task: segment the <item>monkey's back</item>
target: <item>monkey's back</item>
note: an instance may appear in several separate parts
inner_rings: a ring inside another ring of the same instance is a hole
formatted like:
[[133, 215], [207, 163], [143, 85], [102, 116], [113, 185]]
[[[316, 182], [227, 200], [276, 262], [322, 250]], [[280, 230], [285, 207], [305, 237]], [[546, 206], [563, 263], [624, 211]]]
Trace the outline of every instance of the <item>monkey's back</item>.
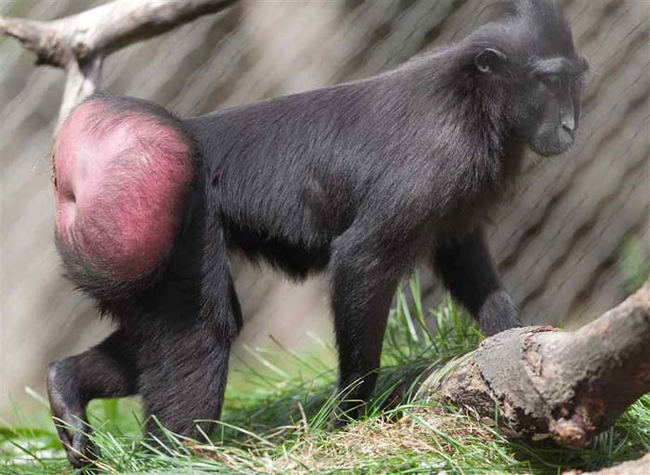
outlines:
[[[212, 179], [225, 225], [229, 232], [231, 245], [254, 258], [261, 253], [273, 263], [284, 262], [283, 268], [298, 278], [326, 266], [331, 241], [349, 227], [361, 203], [350, 198], [362, 195], [357, 187], [370, 185], [380, 174], [381, 168], [374, 160], [369, 148], [373, 145], [363, 133], [367, 128], [363, 122], [372, 116], [372, 98], [376, 93], [368, 82], [357, 82], [278, 98], [241, 107], [226, 109], [209, 115], [187, 120], [186, 124], [197, 137], [205, 171]], [[212, 131], [209, 137], [201, 135], [204, 129]]]

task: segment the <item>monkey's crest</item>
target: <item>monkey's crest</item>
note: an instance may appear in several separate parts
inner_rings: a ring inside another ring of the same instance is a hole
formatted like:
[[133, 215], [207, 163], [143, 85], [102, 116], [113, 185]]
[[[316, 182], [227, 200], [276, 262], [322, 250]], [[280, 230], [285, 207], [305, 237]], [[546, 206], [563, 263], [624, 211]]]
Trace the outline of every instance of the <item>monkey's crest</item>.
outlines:
[[509, 21], [517, 23], [526, 29], [529, 37], [534, 39], [539, 45], [528, 45], [543, 51], [556, 48], [560, 45], [564, 46], [563, 50], [554, 52], [566, 55], [575, 54], [570, 26], [556, 0], [509, 0], [508, 5], [508, 13]]

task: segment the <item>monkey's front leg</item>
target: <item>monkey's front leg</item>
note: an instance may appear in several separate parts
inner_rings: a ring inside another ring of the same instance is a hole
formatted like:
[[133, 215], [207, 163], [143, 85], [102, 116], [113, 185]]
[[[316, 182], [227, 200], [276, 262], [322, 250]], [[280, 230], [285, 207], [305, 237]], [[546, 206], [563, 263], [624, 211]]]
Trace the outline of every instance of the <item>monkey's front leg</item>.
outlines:
[[510, 328], [521, 326], [516, 308], [509, 294], [505, 289], [502, 284], [487, 245], [483, 230], [477, 228], [475, 231], [461, 238], [450, 239], [438, 244], [434, 252], [434, 268], [441, 277], [445, 285], [455, 299], [467, 309], [478, 321], [482, 331], [489, 336]]
[[334, 414], [333, 425], [337, 427], [345, 424], [348, 420], [357, 418], [361, 414], [363, 406], [375, 387], [380, 361], [383, 339], [390, 307], [399, 279], [390, 267], [383, 252], [374, 252], [372, 243], [345, 241], [339, 238], [330, 265], [331, 295], [331, 303], [334, 316], [334, 325], [339, 357], [339, 383], [338, 388], [341, 400]]
[[78, 355], [57, 360], [49, 365], [47, 376], [47, 387], [52, 413], [59, 437], [64, 447], [69, 461], [74, 467], [79, 468], [89, 464], [100, 454], [90, 443], [89, 436], [91, 429], [87, 422], [86, 407], [91, 400], [97, 398], [124, 397], [136, 393], [137, 374], [135, 361], [132, 357], [130, 342], [123, 330], [117, 330], [102, 343]]

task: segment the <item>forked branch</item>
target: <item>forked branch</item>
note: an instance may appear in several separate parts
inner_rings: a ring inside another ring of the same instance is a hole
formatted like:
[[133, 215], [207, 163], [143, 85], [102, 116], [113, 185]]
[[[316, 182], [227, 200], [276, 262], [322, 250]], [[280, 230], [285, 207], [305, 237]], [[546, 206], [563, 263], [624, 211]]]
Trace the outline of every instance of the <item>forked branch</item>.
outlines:
[[37, 64], [45, 64], [66, 69], [67, 75], [65, 91], [59, 116], [59, 123], [65, 118], [72, 107], [92, 94], [100, 88], [102, 63], [105, 56], [128, 45], [159, 35], [179, 25], [190, 22], [203, 15], [219, 12], [238, 0], [189, 0], [179, 1], [157, 0], [117, 0], [77, 14], [49, 22], [25, 19], [0, 17], [0, 33], [18, 39], [24, 47], [37, 55]]

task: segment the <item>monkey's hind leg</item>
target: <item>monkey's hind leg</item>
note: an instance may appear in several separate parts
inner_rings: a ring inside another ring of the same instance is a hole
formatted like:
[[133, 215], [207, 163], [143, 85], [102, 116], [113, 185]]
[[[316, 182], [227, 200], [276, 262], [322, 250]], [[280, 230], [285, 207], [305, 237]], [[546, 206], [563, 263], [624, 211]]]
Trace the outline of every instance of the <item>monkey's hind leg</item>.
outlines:
[[[160, 424], [173, 433], [194, 438], [210, 433], [216, 420], [220, 417], [227, 380], [228, 365], [231, 346], [242, 324], [241, 310], [230, 273], [224, 230], [211, 211], [201, 210], [205, 218], [194, 230], [188, 231], [188, 245], [183, 246], [178, 262], [200, 263], [200, 269], [193, 266], [181, 265], [179, 273], [186, 276], [184, 284], [172, 283], [169, 291], [164, 287], [157, 290], [163, 313], [149, 316], [145, 325], [140, 325], [147, 333], [139, 350], [139, 359], [142, 368], [137, 386], [148, 416], [147, 431], [156, 436], [161, 436]], [[164, 302], [168, 297], [169, 305]]]
[[102, 343], [78, 355], [59, 359], [50, 364], [47, 375], [47, 389], [54, 422], [68, 459], [74, 467], [80, 468], [89, 464], [99, 456], [97, 448], [93, 447], [89, 437], [91, 432], [86, 413], [86, 405], [94, 398], [113, 398], [129, 396], [136, 393], [137, 372], [130, 342], [123, 330], [117, 330]]
[[194, 438], [200, 437], [202, 433], [209, 434], [213, 428], [213, 424], [220, 416], [227, 379], [229, 355], [234, 333], [224, 332], [215, 332], [214, 327], [204, 321], [198, 316], [177, 315], [176, 318], [163, 319], [151, 323], [148, 329], [150, 336], [140, 349], [142, 370], [138, 382], [139, 393], [142, 397], [146, 413], [149, 417], [146, 427], [148, 433], [158, 437], [162, 435], [160, 424], [173, 433]]

